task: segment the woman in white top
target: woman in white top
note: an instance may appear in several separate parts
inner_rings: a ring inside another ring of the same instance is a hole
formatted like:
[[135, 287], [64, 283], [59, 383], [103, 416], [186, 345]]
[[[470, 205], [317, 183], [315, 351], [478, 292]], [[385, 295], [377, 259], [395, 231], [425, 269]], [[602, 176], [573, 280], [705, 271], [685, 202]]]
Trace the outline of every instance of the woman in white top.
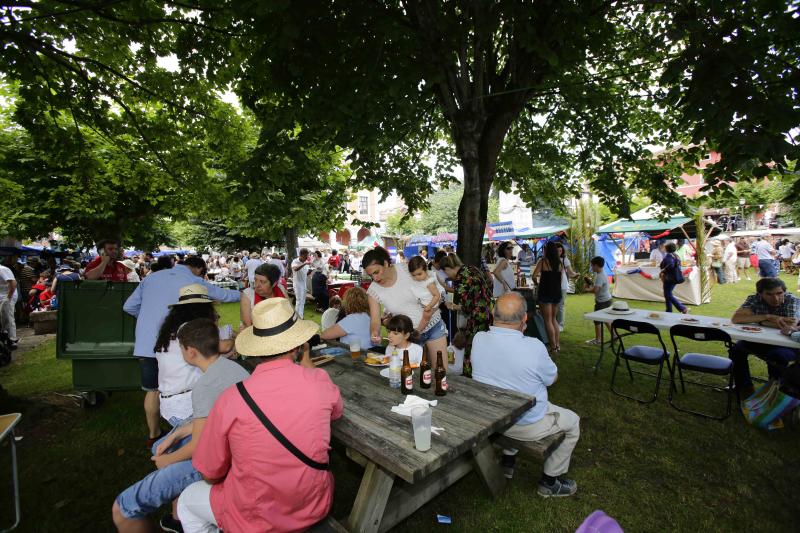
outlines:
[[[417, 329], [423, 317], [423, 307], [415, 293], [415, 283], [407, 268], [399, 268], [393, 265], [389, 254], [383, 247], [376, 247], [366, 253], [362, 261], [362, 268], [373, 280], [368, 290], [372, 343], [380, 344], [381, 305], [389, 315], [407, 315]], [[445, 355], [447, 346], [447, 330], [441, 318], [441, 314], [436, 309], [425, 327], [420, 333], [420, 344], [425, 344], [432, 355], [440, 351]]]
[[[207, 288], [200, 284], [192, 284], [181, 288], [178, 303], [169, 306], [170, 310], [161, 325], [154, 349], [155, 355], [158, 362], [158, 376], [160, 399], [160, 412], [162, 417], [175, 427], [192, 416], [191, 391], [202, 373], [200, 369], [185, 362], [177, 338], [178, 329], [185, 323], [201, 317], [217, 321], [219, 317], [213, 305], [214, 301], [209, 297]], [[220, 354], [232, 351], [232, 340], [228, 339], [220, 342]]]
[[563, 267], [562, 271], [561, 286], [562, 298], [556, 314], [556, 319], [559, 325], [560, 331], [563, 331], [565, 326], [565, 301], [567, 297], [569, 286], [569, 280], [577, 278], [578, 276], [571, 267], [571, 262], [566, 256], [565, 250], [563, 244], [559, 242], [557, 244]]
[[511, 262], [513, 259], [513, 243], [509, 242], [502, 242], [497, 251], [498, 261], [493, 272], [493, 295], [495, 298], [512, 291], [515, 287], [515, 275], [513, 266]]

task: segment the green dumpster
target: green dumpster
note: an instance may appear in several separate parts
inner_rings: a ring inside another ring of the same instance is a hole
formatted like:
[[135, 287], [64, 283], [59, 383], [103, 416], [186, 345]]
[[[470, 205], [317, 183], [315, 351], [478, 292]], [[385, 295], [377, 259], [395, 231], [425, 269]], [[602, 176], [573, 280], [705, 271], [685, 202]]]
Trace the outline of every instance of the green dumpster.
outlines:
[[140, 389], [140, 373], [137, 359], [133, 355], [135, 328], [135, 318], [123, 312], [123, 304], [137, 287], [138, 283], [115, 283], [104, 281], [78, 281], [58, 284], [59, 308], [57, 322], [57, 358], [72, 360], [74, 389], [81, 393], [88, 405], [95, 405], [99, 399], [97, 392]]

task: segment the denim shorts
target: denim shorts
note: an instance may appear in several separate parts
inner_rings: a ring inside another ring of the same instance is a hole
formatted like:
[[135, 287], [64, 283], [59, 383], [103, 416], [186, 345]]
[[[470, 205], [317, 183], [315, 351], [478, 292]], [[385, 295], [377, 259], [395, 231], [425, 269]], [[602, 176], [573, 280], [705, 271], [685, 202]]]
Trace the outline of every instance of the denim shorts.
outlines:
[[202, 480], [202, 475], [194, 468], [190, 459], [171, 464], [162, 469], [157, 469], [119, 494], [116, 501], [123, 516], [130, 519], [143, 518], [155, 512], [162, 506], [169, 503], [180, 495], [183, 490], [193, 483]]
[[149, 392], [158, 391], [158, 360], [154, 357], [138, 357], [140, 366], [141, 382], [141, 389]]
[[[120, 493], [116, 500], [124, 517], [131, 519], [143, 518], [155, 512], [162, 506], [177, 498], [184, 489], [191, 484], [202, 479], [202, 475], [192, 466], [191, 459], [171, 464], [162, 469], [155, 470], [142, 479]], [[174, 451], [192, 440], [190, 435], [179, 441], [170, 448], [170, 452]], [[153, 455], [158, 446], [167, 436], [158, 440], [152, 447]]]
[[441, 320], [433, 326], [428, 329], [420, 334], [419, 344], [423, 345], [428, 342], [434, 340], [447, 336], [447, 328], [446, 328], [443, 320]]

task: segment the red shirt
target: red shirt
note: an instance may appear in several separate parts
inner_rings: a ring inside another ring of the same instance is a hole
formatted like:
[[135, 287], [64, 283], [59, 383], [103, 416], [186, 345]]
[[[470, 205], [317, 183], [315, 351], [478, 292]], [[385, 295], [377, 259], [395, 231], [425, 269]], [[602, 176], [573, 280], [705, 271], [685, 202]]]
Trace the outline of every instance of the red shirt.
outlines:
[[[192, 459], [194, 467], [208, 478], [225, 480], [213, 486], [210, 497], [213, 514], [219, 526], [225, 531], [245, 532], [296, 531], [304, 530], [324, 518], [331, 508], [333, 493], [333, 476], [331, 472], [311, 468], [303, 463], [274, 438], [250, 410], [235, 387], [230, 387], [218, 397], [208, 417]], [[323, 370], [302, 367], [286, 359], [260, 364], [244, 384], [254, 401], [287, 439], [314, 461], [327, 463], [330, 446], [330, 422], [342, 416], [343, 404], [339, 390]]]
[[338, 269], [340, 264], [341, 256], [337, 255], [333, 256], [330, 257], [328, 261], [329, 266], [331, 266], [335, 269]]
[[[117, 282], [127, 282], [127, 269], [120, 262], [113, 260], [114, 261], [109, 261], [99, 279]], [[85, 271], [89, 271], [92, 270], [100, 264], [102, 258], [99, 256], [94, 259], [86, 266]]]

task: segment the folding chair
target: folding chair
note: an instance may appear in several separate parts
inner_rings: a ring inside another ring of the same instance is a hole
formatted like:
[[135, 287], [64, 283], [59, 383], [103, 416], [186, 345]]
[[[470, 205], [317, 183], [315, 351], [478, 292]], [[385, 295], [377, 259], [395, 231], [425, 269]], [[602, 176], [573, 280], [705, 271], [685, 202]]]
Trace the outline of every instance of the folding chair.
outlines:
[[728, 376], [727, 390], [721, 387], [695, 381], [689, 383], [727, 393], [727, 407], [726, 414], [720, 417], [680, 407], [673, 402], [673, 390], [677, 391], [677, 386], [671, 387], [669, 393], [669, 402], [671, 406], [680, 411], [715, 420], [723, 420], [730, 416], [733, 396], [734, 392], [733, 381], [733, 367], [731, 358], [692, 352], [687, 352], [681, 356], [676, 341], [676, 336], [700, 342], [721, 342], [729, 353], [732, 343], [730, 335], [720, 329], [679, 324], [670, 327], [670, 334], [674, 350], [674, 357], [671, 372], [671, 380], [674, 385], [674, 373], [677, 367], [682, 392], [686, 393], [683, 372], [684, 370], [707, 374], [722, 376]]
[[[617, 340], [616, 347], [612, 342], [612, 347], [615, 357], [611, 380], [611, 390], [616, 395], [635, 400], [641, 403], [651, 403], [656, 400], [659, 390], [665, 362], [671, 376], [671, 369], [669, 359], [669, 353], [658, 329], [653, 325], [648, 323], [615, 318], [611, 325], [612, 331]], [[654, 392], [651, 399], [642, 399], [624, 394], [618, 391], [614, 387], [617, 370], [620, 365], [620, 360], [624, 360], [631, 382], [633, 382], [633, 371], [630, 366], [630, 361], [650, 366], [658, 366], [657, 375], [644, 372], [635, 372], [644, 375], [654, 376], [656, 380]], [[624, 338], [634, 335], [654, 335], [658, 340], [661, 348], [642, 345], [635, 345], [628, 348], [625, 347]]]
[[21, 413], [14, 413], [12, 414], [0, 415], [0, 443], [8, 437], [11, 449], [13, 489], [15, 510], [15, 522], [9, 529], [1, 530], [4, 532], [13, 530], [19, 525], [20, 521], [19, 481], [18, 476], [16, 449], [16, 443], [14, 429], [21, 418]]

